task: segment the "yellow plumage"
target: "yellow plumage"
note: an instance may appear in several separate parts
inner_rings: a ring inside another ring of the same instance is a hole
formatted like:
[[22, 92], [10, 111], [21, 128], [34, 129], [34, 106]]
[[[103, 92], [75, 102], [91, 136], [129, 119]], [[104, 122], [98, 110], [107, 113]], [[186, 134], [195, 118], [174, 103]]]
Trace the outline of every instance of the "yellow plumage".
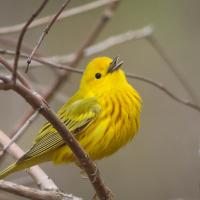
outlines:
[[[57, 114], [59, 118], [63, 121], [70, 132], [75, 135], [77, 139], [93, 160], [100, 159], [113, 153], [130, 141], [138, 130], [140, 125], [140, 120], [141, 100], [140, 96], [134, 88], [128, 83], [124, 73], [120, 68], [123, 62], [118, 62], [118, 57], [113, 60], [107, 57], [102, 57], [92, 60], [87, 66], [82, 78], [79, 89], [69, 101], [61, 107]], [[57, 163], [77, 162], [70, 148], [65, 145], [59, 133], [53, 128], [51, 124], [46, 123], [39, 132], [32, 147], [20, 159], [0, 173], [0, 179], [1, 179], [13, 172], [24, 169], [43, 162], [50, 161]]]

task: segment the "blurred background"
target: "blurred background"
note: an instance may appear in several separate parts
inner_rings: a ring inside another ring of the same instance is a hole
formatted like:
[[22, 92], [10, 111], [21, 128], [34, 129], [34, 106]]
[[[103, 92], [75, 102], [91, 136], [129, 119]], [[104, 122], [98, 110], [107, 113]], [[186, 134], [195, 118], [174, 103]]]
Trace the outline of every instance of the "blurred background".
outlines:
[[[119, 200], [195, 200], [200, 199], [200, 138], [199, 131], [200, 113], [174, 101], [161, 91], [146, 83], [129, 78], [130, 83], [139, 91], [143, 99], [143, 108], [141, 120], [141, 129], [132, 142], [111, 157], [97, 162], [105, 182], [112, 190], [115, 195], [115, 199]], [[154, 27], [154, 35], [160, 43], [166, 53], [188, 81], [195, 93], [200, 104], [200, 69], [199, 65], [200, 39], [199, 9], [200, 1], [196, 0], [150, 0], [123, 0], [113, 16], [96, 41], [101, 41], [113, 35], [140, 28], [150, 24]], [[124, 70], [150, 78], [165, 85], [168, 89], [181, 98], [191, 100], [190, 97], [164, 61], [146, 39], [130, 41], [113, 47], [89, 58], [84, 58], [78, 67], [83, 69], [90, 58], [104, 55], [112, 57], [118, 55], [125, 61]], [[68, 18], [57, 22], [50, 31], [38, 51], [45, 56], [66, 55], [75, 51], [97, 22], [104, 8], [102, 7], [92, 11]], [[94, 193], [89, 181], [81, 178], [79, 169], [73, 165], [54, 165], [50, 162], [40, 165], [63, 191], [85, 198], [90, 200]], [[15, 127], [29, 107], [23, 99], [12, 92], [0, 91], [0, 129], [9, 135]], [[40, 5], [41, 0], [22, 0], [18, 1], [8, 0], [0, 0], [0, 27], [17, 24], [26, 21], [34, 10]], [[65, 85], [60, 90], [50, 103], [53, 109], [57, 110], [63, 103], [63, 98], [66, 99], [77, 90], [81, 75], [72, 73]], [[46, 87], [50, 85], [55, 76], [47, 67], [33, 68], [29, 72], [36, 82]], [[32, 141], [40, 126], [46, 121], [40, 116], [17, 142], [24, 150], [31, 146]], [[27, 31], [24, 42], [32, 49], [43, 31], [44, 25]], [[30, 177], [24, 172], [20, 172], [6, 178], [8, 180], [35, 187]], [[51, 0], [40, 16], [44, 16], [55, 13], [64, 1], [55, 1]], [[0, 191], [0, 199], [26, 199]], [[87, 1], [75, 0], [70, 3], [67, 9], [93, 1]], [[15, 41], [19, 33], [2, 35], [0, 37]], [[1, 169], [14, 160], [8, 156], [0, 165]], [[1, 43], [0, 48], [13, 49]]]

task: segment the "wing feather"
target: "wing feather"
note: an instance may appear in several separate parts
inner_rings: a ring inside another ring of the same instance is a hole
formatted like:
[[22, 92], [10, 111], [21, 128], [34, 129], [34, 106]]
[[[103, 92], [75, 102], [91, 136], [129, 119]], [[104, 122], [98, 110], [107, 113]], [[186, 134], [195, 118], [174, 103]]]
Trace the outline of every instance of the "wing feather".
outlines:
[[[65, 105], [59, 110], [57, 114], [58, 116], [63, 122], [66, 126], [67, 129], [73, 134], [78, 135], [76, 134], [81, 134], [82, 131], [94, 121], [101, 111], [100, 105], [98, 103], [95, 97], [91, 97], [84, 99], [78, 100], [73, 103], [69, 105]], [[21, 157], [18, 162], [33, 158], [33, 157], [37, 157], [49, 151], [57, 148], [63, 145], [64, 143], [59, 133], [54, 129], [50, 123], [46, 123], [42, 128], [39, 133], [35, 140], [35, 142], [31, 149], [24, 154], [25, 155]]]

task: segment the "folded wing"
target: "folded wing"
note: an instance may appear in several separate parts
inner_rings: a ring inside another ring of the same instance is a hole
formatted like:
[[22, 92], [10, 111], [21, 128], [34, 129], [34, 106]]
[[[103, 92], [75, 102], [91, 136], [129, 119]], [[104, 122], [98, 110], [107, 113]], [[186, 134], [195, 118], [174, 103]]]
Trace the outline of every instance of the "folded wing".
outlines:
[[[79, 134], [95, 120], [100, 113], [101, 111], [100, 105], [98, 103], [95, 97], [91, 97], [91, 98], [80, 99], [69, 105], [68, 104], [63, 106], [58, 112], [58, 116], [61, 120], [66, 126], [66, 127], [69, 131], [70, 132], [75, 135]], [[42, 128], [39, 133], [35, 140], [35, 142], [31, 149], [24, 154], [18, 161], [19, 162], [20, 162], [33, 158], [37, 157], [51, 150], [53, 150], [65, 144], [62, 138], [58, 132], [54, 129], [50, 123], [46, 123]]]

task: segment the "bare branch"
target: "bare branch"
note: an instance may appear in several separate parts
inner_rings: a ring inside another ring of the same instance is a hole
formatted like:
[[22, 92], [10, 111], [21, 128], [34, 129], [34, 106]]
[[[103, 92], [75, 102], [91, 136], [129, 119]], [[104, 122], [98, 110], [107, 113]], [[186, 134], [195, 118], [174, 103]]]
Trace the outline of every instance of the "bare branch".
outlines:
[[184, 76], [182, 72], [177, 68], [173, 62], [166, 53], [164, 49], [162, 47], [158, 40], [152, 35], [148, 35], [150, 36], [146, 37], [147, 40], [157, 52], [163, 59], [167, 64], [167, 65], [174, 74], [179, 81], [187, 92], [191, 98], [194, 103], [197, 104], [198, 104], [198, 98], [193, 89], [190, 85], [186, 78]]
[[81, 198], [76, 197], [71, 194], [65, 194], [60, 192], [54, 191], [49, 191], [41, 190], [17, 184], [13, 183], [8, 181], [0, 180], [0, 189], [6, 191], [20, 196], [25, 197], [36, 200], [73, 200], [81, 200]]
[[[57, 186], [55, 184], [45, 173], [42, 169], [37, 166], [33, 166], [35, 167], [31, 167], [28, 171], [27, 169], [28, 172], [36, 183], [36, 184], [40, 186], [40, 188], [48, 190], [59, 190]], [[19, 158], [24, 154], [24, 152], [19, 146], [14, 143], [8, 148], [8, 150], [9, 154], [13, 156], [13, 157], [18, 159]], [[10, 138], [0, 130], [0, 144], [2, 144], [4, 146], [8, 145], [10, 142]]]
[[[6, 47], [11, 48], [16, 48], [17, 43], [17, 39], [15, 37], [7, 36], [2, 36], [4, 37], [0, 37], [0, 44], [1, 44]], [[23, 41], [23, 44], [21, 46], [21, 51], [25, 52], [26, 53], [31, 53], [32, 49], [30, 46], [31, 45], [26, 44], [25, 45]], [[44, 58], [44, 55], [40, 52], [36, 52], [35, 56], [41, 57], [43, 56]]]
[[167, 88], [160, 83], [157, 82], [145, 77], [136, 75], [129, 73], [127, 73], [127, 77], [136, 79], [147, 83], [161, 90], [162, 91], [174, 100], [178, 102], [179, 103], [180, 103], [197, 111], [200, 112], [200, 107], [189, 101], [178, 97], [167, 89]]
[[28, 69], [28, 68], [31, 62], [32, 58], [36, 52], [37, 50], [40, 46], [44, 38], [48, 33], [52, 26], [55, 22], [59, 16], [66, 7], [69, 4], [70, 0], [66, 0], [64, 4], [62, 6], [58, 11], [56, 14], [51, 20], [44, 30], [37, 43], [30, 55], [27, 60], [27, 65], [28, 63], [26, 71], [27, 73]]
[[27, 28], [38, 14], [41, 12], [48, 1], [49, 0], [44, 0], [42, 4], [41, 5], [30, 18], [25, 24], [21, 31], [17, 44], [16, 48], [16, 52], [14, 62], [13, 70], [13, 74], [12, 78], [14, 82], [16, 81], [18, 62], [19, 57], [20, 53], [21, 46], [23, 39], [24, 36], [27, 30]]
[[[76, 15], [92, 10], [106, 5], [118, 0], [99, 0], [73, 8], [69, 10], [63, 11], [61, 15], [58, 18], [58, 20], [60, 20]], [[25, 22], [23, 23], [11, 26], [1, 27], [0, 30], [0, 35], [5, 34], [14, 33], [20, 31], [21, 31], [25, 24]], [[36, 20], [32, 23], [30, 25], [28, 28], [29, 29], [34, 28], [40, 26], [41, 26], [48, 23], [51, 18], [52, 20], [53, 15], [48, 16], [44, 17], [43, 17]]]
[[3, 147], [3, 149], [0, 153], [0, 155], [4, 153], [10, 146], [11, 145], [22, 135], [27, 126], [29, 126], [37, 116], [39, 114], [39, 110], [36, 110], [29, 118], [26, 122], [26, 123], [23, 124], [15, 135], [11, 140], [10, 143], [9, 143]]
[[[13, 129], [14, 130], [10, 133], [9, 137], [13, 138], [17, 132], [18, 132], [22, 125], [23, 127], [24, 123], [26, 123], [29, 118], [34, 114], [35, 110], [34, 111], [31, 107], [21, 118], [22, 119], [19, 119], [17, 123]], [[26, 130], [29, 126], [29, 125], [25, 127], [24, 131], [26, 131]], [[0, 154], [0, 158], [1, 160], [1, 156]]]

